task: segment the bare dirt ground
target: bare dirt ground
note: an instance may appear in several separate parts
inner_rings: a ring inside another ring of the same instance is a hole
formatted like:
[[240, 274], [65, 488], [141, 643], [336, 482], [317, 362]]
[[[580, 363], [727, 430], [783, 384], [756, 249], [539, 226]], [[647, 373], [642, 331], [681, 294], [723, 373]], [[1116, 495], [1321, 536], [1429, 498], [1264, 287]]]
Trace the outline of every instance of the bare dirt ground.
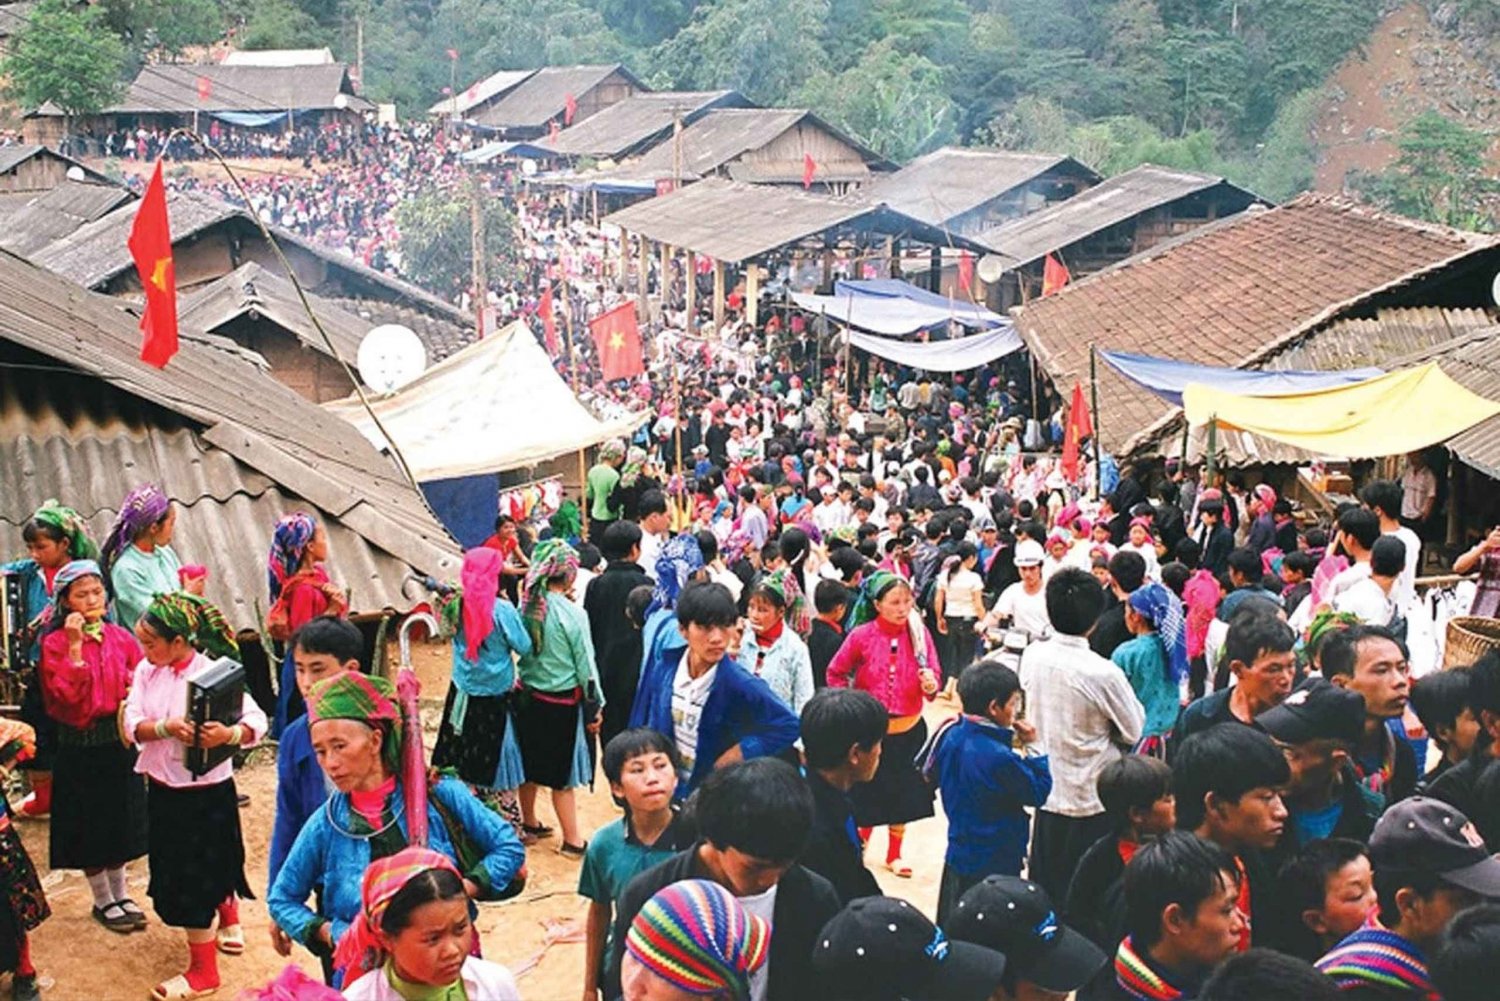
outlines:
[[[47, 887], [54, 915], [33, 934], [33, 953], [48, 1001], [145, 1001], [151, 986], [183, 970], [187, 951], [181, 932], [159, 924], [146, 896], [148, 873], [145, 859], [130, 864], [128, 882], [133, 896], [152, 919], [147, 931], [123, 937], [101, 928], [90, 916], [91, 895], [81, 872], [52, 872], [46, 867], [49, 831], [47, 821], [17, 821], [21, 835]], [[576, 895], [578, 864], [557, 854], [555, 837], [528, 849], [528, 886], [517, 900], [480, 906], [478, 925], [485, 956], [518, 972], [521, 994], [529, 1001], [576, 1001], [581, 997], [583, 950], [581, 931], [584, 902]], [[915, 871], [912, 879], [898, 879], [879, 866], [885, 851], [884, 831], [876, 831], [869, 850], [869, 861], [886, 892], [909, 899], [931, 916], [935, 911], [947, 826], [940, 816], [908, 826], [905, 856]], [[252, 797], [242, 816], [249, 882], [262, 898], [274, 809], [275, 767], [270, 753], [257, 754], [237, 775], [238, 787]], [[223, 986], [215, 998], [232, 1000], [241, 990], [268, 982], [290, 961], [275, 954], [268, 936], [269, 921], [263, 898], [240, 906], [248, 947], [241, 957], [219, 957]], [[427, 743], [431, 746], [447, 682], [447, 646], [435, 643], [413, 650], [423, 686]], [[578, 798], [584, 829], [598, 828], [618, 815], [602, 779]], [[929, 726], [957, 710], [951, 703], [937, 702], [928, 709]], [[318, 977], [318, 961], [296, 947], [291, 960]], [[540, 799], [543, 822], [552, 820], [545, 795]], [[555, 941], [573, 926], [576, 941]]]

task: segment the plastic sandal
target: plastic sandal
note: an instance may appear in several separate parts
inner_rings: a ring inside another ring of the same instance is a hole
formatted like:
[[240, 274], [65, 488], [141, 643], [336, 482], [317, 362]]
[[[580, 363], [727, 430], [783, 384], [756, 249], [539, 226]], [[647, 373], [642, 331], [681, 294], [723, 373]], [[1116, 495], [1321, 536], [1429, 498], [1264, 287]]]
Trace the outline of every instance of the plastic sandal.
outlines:
[[560, 855], [573, 860], [581, 860], [585, 856], [587, 848], [587, 841], [580, 845], [571, 845], [565, 843], [559, 846], [557, 850]]
[[155, 1001], [191, 1001], [195, 999], [209, 996], [216, 992], [218, 988], [212, 988], [204, 990], [195, 990], [189, 983], [184, 975], [179, 974], [153, 988], [149, 995]]
[[245, 939], [242, 927], [239, 923], [217, 929], [216, 942], [218, 951], [226, 955], [235, 956], [243, 954], [245, 950]]
[[913, 872], [911, 868], [901, 857], [885, 862], [886, 869], [899, 878], [912, 878]]

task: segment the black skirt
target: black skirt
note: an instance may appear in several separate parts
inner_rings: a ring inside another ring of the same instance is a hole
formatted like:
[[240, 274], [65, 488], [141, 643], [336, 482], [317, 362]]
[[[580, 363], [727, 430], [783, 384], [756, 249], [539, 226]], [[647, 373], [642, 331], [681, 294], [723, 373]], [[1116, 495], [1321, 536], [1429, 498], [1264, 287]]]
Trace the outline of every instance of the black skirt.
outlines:
[[56, 751], [58, 724], [46, 713], [41, 692], [41, 685], [37, 674], [34, 670], [27, 676], [18, 713], [20, 720], [33, 727], [35, 734], [35, 752], [32, 757], [18, 765], [19, 770], [47, 772], [52, 770]]
[[864, 827], [901, 824], [934, 816], [933, 792], [914, 765], [914, 760], [926, 742], [928, 731], [925, 720], [919, 720], [915, 726], [902, 733], [888, 733], [884, 739], [880, 764], [872, 782], [856, 785], [850, 790], [857, 826]]
[[[501, 768], [502, 752], [508, 734], [513, 695], [468, 696], [460, 733], [455, 731], [453, 720], [458, 689], [450, 684], [437, 741], [433, 754], [433, 766], [440, 769], [453, 769], [461, 780], [470, 785], [488, 789], [512, 789], [520, 785], [521, 776], [503, 774]], [[506, 774], [518, 769], [505, 769]]]
[[211, 928], [217, 906], [233, 892], [246, 899], [254, 899], [243, 873], [245, 858], [235, 784], [231, 778], [223, 782], [177, 789], [150, 781], [147, 796], [150, 837], [150, 882], [148, 891], [157, 914], [165, 925], [200, 929]]
[[535, 692], [527, 691], [521, 697], [516, 717], [517, 733], [527, 782], [555, 789], [573, 788], [588, 781], [577, 781], [575, 761], [580, 704], [566, 705], [540, 699]]
[[115, 719], [109, 716], [87, 732], [64, 726], [59, 728], [59, 741], [54, 761], [54, 795], [48, 863], [52, 869], [111, 868], [140, 857], [148, 850], [145, 778], [135, 772], [136, 751], [121, 744]]

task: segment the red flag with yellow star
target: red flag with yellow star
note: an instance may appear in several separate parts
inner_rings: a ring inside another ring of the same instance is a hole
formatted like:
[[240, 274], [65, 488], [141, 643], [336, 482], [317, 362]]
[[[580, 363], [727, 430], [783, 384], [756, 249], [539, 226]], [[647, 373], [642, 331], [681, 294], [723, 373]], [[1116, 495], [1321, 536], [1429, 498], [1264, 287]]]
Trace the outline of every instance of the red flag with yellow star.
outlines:
[[178, 349], [178, 327], [174, 264], [161, 163], [159, 159], [137, 212], [127, 244], [137, 269], [145, 293], [146, 303], [139, 325], [144, 335], [140, 359], [162, 369]]
[[640, 336], [633, 302], [627, 302], [590, 321], [589, 326], [599, 357], [604, 378], [609, 381], [641, 375], [645, 372]]
[[1083, 439], [1092, 436], [1094, 432], [1088, 406], [1081, 383], [1075, 383], [1065, 428], [1065, 436], [1061, 461], [1061, 469], [1068, 482], [1077, 482], [1080, 474], [1080, 452]]

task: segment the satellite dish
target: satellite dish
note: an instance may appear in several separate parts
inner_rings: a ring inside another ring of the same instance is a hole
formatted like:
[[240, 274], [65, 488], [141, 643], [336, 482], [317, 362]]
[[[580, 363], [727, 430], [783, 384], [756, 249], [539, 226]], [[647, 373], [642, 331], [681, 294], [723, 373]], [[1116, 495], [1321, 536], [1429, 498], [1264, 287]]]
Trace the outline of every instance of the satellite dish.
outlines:
[[357, 367], [362, 380], [373, 390], [383, 393], [393, 392], [415, 380], [426, 368], [428, 359], [425, 346], [415, 333], [407, 327], [395, 324], [385, 324], [373, 328], [362, 340], [357, 353]]
[[337, 93], [333, 99], [333, 105], [335, 109], [342, 110], [348, 108], [348, 96], [342, 93]]
[[533, 160], [528, 158], [522, 160], [520, 168], [523, 175], [529, 177], [534, 176], [537, 172], [537, 163]]
[[998, 283], [1006, 270], [1003, 261], [998, 255], [984, 255], [977, 263], [976, 269], [979, 279], [988, 285]]
[[1491, 290], [1491, 297], [1493, 302], [1500, 306], [1500, 272], [1492, 279]]
[[79, 182], [84, 181], [86, 177], [84, 169], [80, 166], [74, 165], [67, 169], [65, 176], [68, 180]]

